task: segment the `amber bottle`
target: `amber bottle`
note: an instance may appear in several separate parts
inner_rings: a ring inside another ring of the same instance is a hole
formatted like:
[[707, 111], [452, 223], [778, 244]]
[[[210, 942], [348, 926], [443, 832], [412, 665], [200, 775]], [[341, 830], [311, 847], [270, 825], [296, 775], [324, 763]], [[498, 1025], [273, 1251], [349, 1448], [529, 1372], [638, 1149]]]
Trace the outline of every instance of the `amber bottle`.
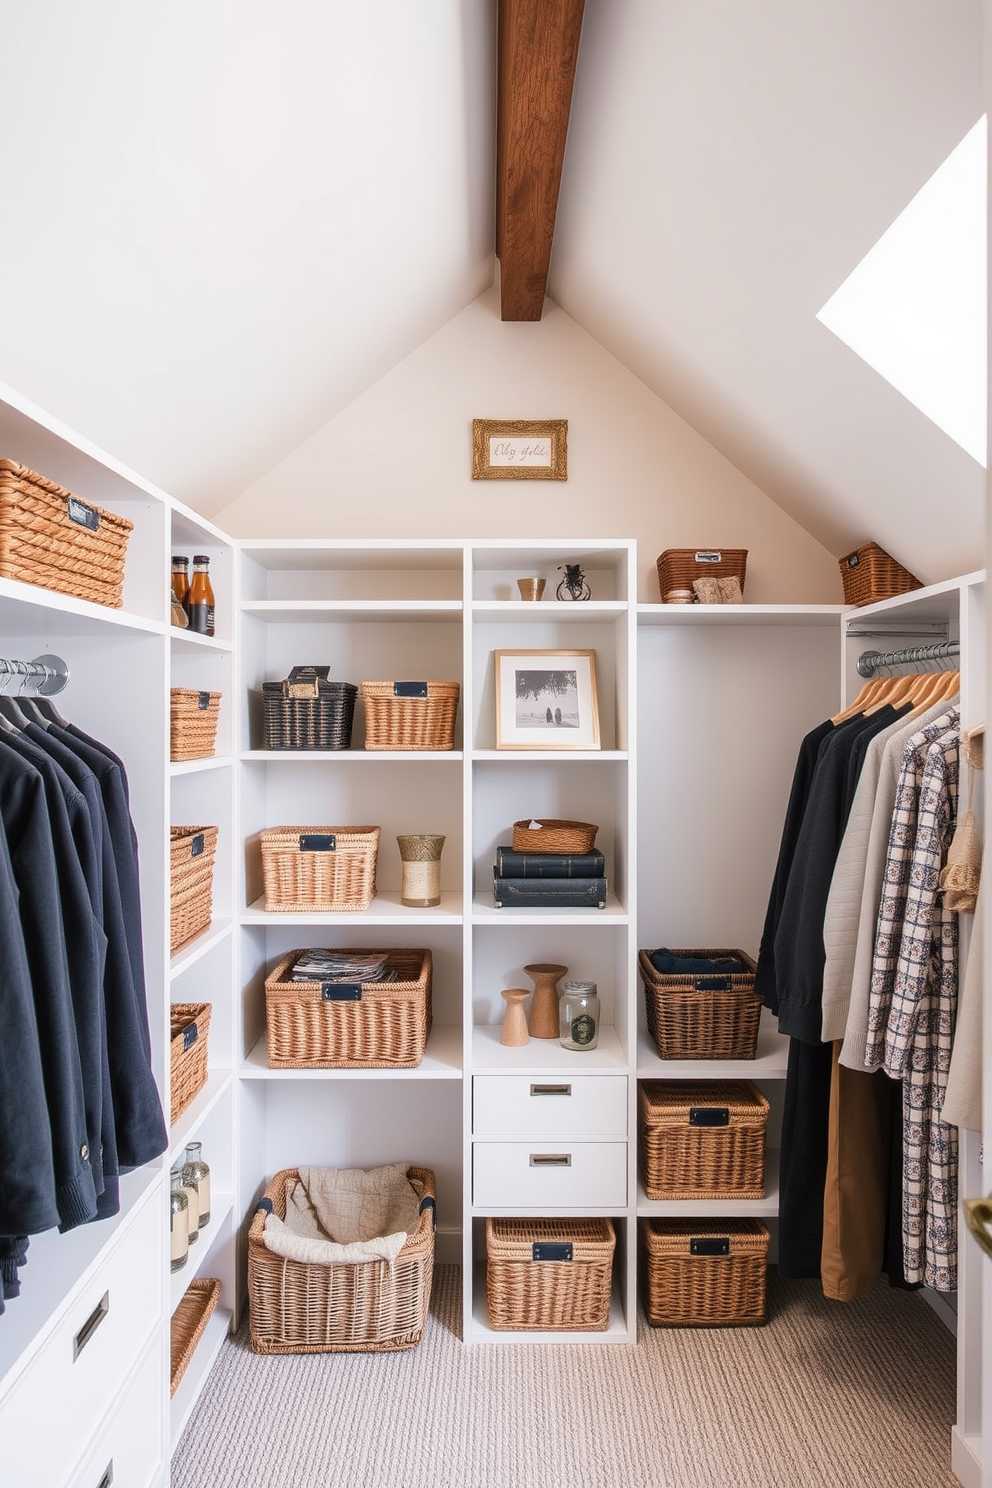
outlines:
[[191, 630], [197, 633], [213, 637], [215, 619], [214, 596], [209, 573], [209, 558], [204, 555], [193, 555], [193, 572], [190, 584], [187, 605]]

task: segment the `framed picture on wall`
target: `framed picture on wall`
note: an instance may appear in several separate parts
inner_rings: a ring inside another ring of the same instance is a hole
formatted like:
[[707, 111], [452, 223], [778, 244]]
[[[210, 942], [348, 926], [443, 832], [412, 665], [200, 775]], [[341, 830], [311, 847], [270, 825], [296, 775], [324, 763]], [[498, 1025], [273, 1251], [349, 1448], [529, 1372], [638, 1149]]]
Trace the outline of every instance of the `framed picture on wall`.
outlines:
[[557, 750], [588, 750], [601, 748], [594, 650], [501, 650], [494, 652], [496, 700], [496, 749]]
[[478, 480], [525, 479], [567, 480], [567, 420], [508, 420], [474, 419], [473, 424], [473, 451], [472, 478]]

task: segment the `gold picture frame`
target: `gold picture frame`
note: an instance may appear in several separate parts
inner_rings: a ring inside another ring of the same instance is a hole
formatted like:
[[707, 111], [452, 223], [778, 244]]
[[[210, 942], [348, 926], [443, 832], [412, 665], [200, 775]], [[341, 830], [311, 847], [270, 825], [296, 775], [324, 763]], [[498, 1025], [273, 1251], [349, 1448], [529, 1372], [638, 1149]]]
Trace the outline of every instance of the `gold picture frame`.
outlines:
[[472, 476], [473, 480], [567, 480], [567, 420], [508, 420], [474, 419], [472, 426], [473, 455]]
[[511, 750], [599, 750], [600, 736], [596, 675], [596, 653], [592, 650], [523, 649], [494, 651], [496, 706], [496, 748]]

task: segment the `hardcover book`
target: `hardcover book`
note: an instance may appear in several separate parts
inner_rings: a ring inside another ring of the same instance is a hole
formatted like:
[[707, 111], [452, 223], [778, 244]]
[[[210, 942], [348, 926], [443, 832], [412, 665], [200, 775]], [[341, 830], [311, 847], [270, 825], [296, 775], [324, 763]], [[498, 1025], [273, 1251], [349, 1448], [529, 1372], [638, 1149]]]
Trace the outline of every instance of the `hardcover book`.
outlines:
[[605, 877], [582, 878], [507, 878], [494, 873], [494, 900], [497, 908], [511, 908], [534, 907], [552, 910], [565, 907], [604, 909], [607, 899], [607, 881]]
[[597, 849], [584, 853], [536, 853], [522, 852], [505, 845], [496, 846], [494, 871], [499, 877], [511, 878], [562, 879], [579, 878], [599, 878], [604, 875], [605, 861], [603, 853]]

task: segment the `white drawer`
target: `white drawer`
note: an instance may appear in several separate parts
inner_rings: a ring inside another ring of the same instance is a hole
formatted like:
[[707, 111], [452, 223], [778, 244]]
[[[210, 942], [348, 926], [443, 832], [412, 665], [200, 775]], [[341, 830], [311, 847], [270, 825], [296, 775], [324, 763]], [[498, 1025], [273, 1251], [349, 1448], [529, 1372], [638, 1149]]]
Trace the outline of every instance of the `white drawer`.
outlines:
[[89, 1449], [95, 1426], [108, 1414], [127, 1380], [141, 1348], [163, 1316], [164, 1220], [159, 1194], [153, 1193], [103, 1259], [55, 1326], [54, 1331], [4, 1399], [0, 1412], [4, 1488], [32, 1488], [63, 1483]]
[[167, 1388], [164, 1378], [164, 1351], [157, 1339], [149, 1347], [124, 1395], [80, 1467], [72, 1476], [68, 1488], [133, 1488], [149, 1488], [162, 1465], [165, 1447], [164, 1417]]
[[484, 1075], [473, 1078], [473, 1129], [476, 1136], [619, 1137], [625, 1139], [627, 1134], [627, 1078], [622, 1075], [584, 1075], [562, 1079], [521, 1075], [506, 1076]]
[[473, 1143], [473, 1201], [478, 1206], [539, 1208], [546, 1211], [570, 1206], [624, 1208], [627, 1201], [627, 1144], [623, 1142], [482, 1142]]

